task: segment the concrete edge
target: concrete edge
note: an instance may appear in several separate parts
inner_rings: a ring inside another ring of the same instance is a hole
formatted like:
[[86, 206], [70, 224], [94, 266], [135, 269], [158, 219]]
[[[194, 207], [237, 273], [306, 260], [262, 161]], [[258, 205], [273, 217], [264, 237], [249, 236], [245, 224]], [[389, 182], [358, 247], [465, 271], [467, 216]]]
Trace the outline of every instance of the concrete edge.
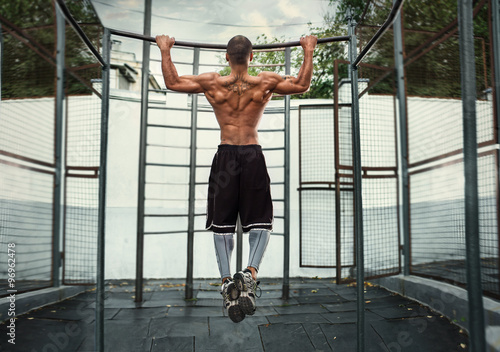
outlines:
[[[399, 275], [375, 279], [370, 281], [383, 287], [391, 291], [418, 302], [428, 307], [434, 311], [447, 317], [454, 323], [468, 332], [468, 298], [466, 289], [443, 282], [415, 276], [409, 276]], [[486, 338], [488, 347], [488, 351], [500, 352], [500, 302], [483, 296], [486, 333]]]
[[[19, 294], [16, 294], [0, 298], [0, 323], [13, 317], [12, 312], [15, 311], [15, 317], [26, 313], [32, 310], [70, 298], [84, 292], [90, 288], [89, 286], [62, 286], [60, 287], [56, 287], [37, 290]], [[9, 309], [11, 309], [11, 304], [13, 309], [9, 317]]]

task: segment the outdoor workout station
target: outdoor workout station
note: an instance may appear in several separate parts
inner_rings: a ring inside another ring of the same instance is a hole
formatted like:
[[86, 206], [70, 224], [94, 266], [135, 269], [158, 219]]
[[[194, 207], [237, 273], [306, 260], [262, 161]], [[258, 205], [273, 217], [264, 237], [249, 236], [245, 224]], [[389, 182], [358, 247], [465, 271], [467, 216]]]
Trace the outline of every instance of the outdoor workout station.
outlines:
[[[23, 6], [0, 5], [0, 274], [1, 350], [10, 351], [432, 351], [500, 351], [499, 119], [500, 93], [500, 0], [440, 0], [435, 2], [446, 15], [430, 20], [413, 0], [366, 0], [360, 16], [353, 8], [346, 8], [343, 35], [318, 37], [316, 64], [323, 66], [328, 98], [299, 99], [275, 94], [267, 106], [259, 128], [259, 140], [266, 157], [274, 209], [274, 227], [259, 274], [260, 290], [256, 313], [237, 324], [230, 321], [223, 308], [212, 233], [205, 228], [208, 181], [212, 159], [220, 142], [220, 131], [211, 106], [203, 94], [178, 93], [164, 87], [160, 53], [151, 30], [153, 2], [145, 0], [143, 34], [103, 27], [90, 0], [39, 0], [29, 16]], [[226, 44], [184, 41], [177, 38], [171, 56], [181, 76], [224, 71]], [[253, 69], [295, 76], [302, 52], [298, 41], [253, 44]], [[238, 223], [232, 270], [244, 270], [249, 241]], [[142, 47], [141, 57], [127, 50]]]

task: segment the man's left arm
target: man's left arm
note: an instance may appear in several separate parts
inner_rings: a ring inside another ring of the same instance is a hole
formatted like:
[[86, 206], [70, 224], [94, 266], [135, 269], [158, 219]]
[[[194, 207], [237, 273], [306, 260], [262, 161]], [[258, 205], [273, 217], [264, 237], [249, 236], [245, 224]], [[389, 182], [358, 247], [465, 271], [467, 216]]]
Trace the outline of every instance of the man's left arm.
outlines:
[[200, 76], [188, 75], [179, 76], [171, 57], [171, 49], [175, 42], [175, 38], [163, 35], [156, 36], [156, 42], [161, 52], [162, 62], [162, 71], [165, 83], [167, 88], [176, 91], [188, 93], [203, 93], [204, 91], [202, 84], [201, 85], [202, 79]]

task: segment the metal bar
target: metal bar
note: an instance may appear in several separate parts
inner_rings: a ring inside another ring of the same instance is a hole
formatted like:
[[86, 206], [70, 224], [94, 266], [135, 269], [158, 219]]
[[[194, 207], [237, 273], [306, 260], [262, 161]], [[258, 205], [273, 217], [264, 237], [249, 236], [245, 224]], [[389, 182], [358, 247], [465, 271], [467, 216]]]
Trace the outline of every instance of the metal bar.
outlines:
[[[289, 291], [290, 285], [289, 281], [290, 269], [290, 194], [290, 150], [291, 146], [290, 137], [290, 112], [291, 98], [288, 94], [284, 99], [284, 125], [285, 129], [284, 134], [284, 141], [285, 145], [284, 154], [284, 217], [285, 215], [284, 224], [284, 241], [283, 276], [282, 299], [288, 300], [289, 296]], [[290, 47], [286, 47], [285, 52], [285, 74], [290, 76], [291, 70], [291, 51]]]
[[[411, 169], [427, 164], [432, 163], [455, 156], [457, 156], [463, 153], [463, 148], [461, 148], [456, 150], [433, 157], [413, 163], [409, 163], [408, 167]], [[478, 144], [479, 149], [480, 148], [485, 148], [483, 147], [493, 146], [496, 144], [496, 140], [488, 140], [490, 141], [485, 141]]]
[[338, 61], [336, 58], [334, 61], [334, 129], [334, 149], [335, 177], [335, 222], [336, 229], [335, 233], [336, 243], [336, 283], [340, 284], [342, 279], [341, 275], [342, 271], [341, 254], [341, 233], [342, 229], [341, 224], [341, 201], [340, 178], [339, 168], [340, 162], [340, 149], [339, 126], [339, 92]]
[[237, 239], [236, 244], [236, 272], [243, 270], [243, 253], [242, 255], [243, 247], [243, 234], [240, 216], [238, 213], [236, 228], [236, 235]]
[[146, 163], [143, 165], [149, 166], [166, 167], [186, 167], [186, 168], [190, 166], [191, 165], [184, 165], [172, 164], [154, 163]]
[[302, 243], [303, 235], [302, 237], [303, 221], [302, 196], [302, 192], [300, 192], [303, 184], [302, 175], [302, 111], [304, 108], [304, 106], [299, 106], [298, 127], [298, 137], [299, 151], [298, 149], [299, 157], [299, 188], [297, 189], [299, 192], [299, 251], [299, 266], [301, 267], [303, 266], [302, 255]]
[[30, 166], [25, 165], [10, 161], [0, 159], [0, 163], [3, 164], [22, 169], [50, 175], [55, 175], [55, 172], [52, 170], [46, 170], [37, 168]]
[[[143, 276], [144, 254], [144, 235], [145, 191], [147, 150], [148, 116], [149, 94], [148, 90], [149, 86], [149, 75], [150, 43], [143, 42], [143, 55], [141, 74], [141, 118], [139, 155], [138, 195], [137, 219], [136, 258], [136, 269], [135, 302], [143, 302]], [[151, 31], [152, 0], [145, 0], [144, 27], [144, 31], [145, 35], [149, 35]]]
[[[495, 140], [497, 144], [500, 135], [499, 131], [500, 125], [500, 47], [500, 2], [492, 0], [489, 7], [490, 16], [488, 16], [490, 20], [490, 49], [492, 65], [493, 110], [495, 127]], [[497, 220], [498, 226], [500, 229], [500, 210], [499, 205], [500, 193], [499, 182], [500, 170], [497, 170], [496, 190], [497, 194]], [[497, 267], [499, 272], [497, 276], [499, 293], [500, 291], [500, 255], [497, 261]], [[500, 231], [497, 235], [497, 241], [498, 251], [500, 254]], [[497, 167], [500, 166], [500, 155], [497, 153], [496, 157]]]
[[96, 313], [95, 336], [95, 350], [99, 352], [104, 352], [104, 338], [105, 334], [104, 313], [105, 285], [105, 226], [106, 204], [106, 191], [107, 157], [108, 135], [109, 108], [110, 60], [111, 43], [110, 36], [110, 32], [104, 28], [103, 42], [102, 47], [105, 60], [108, 64], [104, 65], [102, 69], [102, 90], [101, 113], [101, 133], [100, 140], [101, 144], [100, 149], [99, 198], [98, 221], [97, 255], [96, 280]]
[[192, 128], [188, 126], [180, 126], [170, 125], [152, 124], [147, 124], [147, 127], [162, 128], [182, 129], [189, 130]]
[[463, 123], [464, 163], [465, 189], [465, 219], [466, 253], [466, 270], [469, 312], [469, 335], [471, 352], [480, 352], [485, 351], [484, 311], [483, 307], [481, 281], [480, 243], [479, 238], [479, 221], [477, 160], [476, 99], [475, 55], [474, 53], [472, 0], [458, 0], [459, 46], [460, 51]]
[[396, 17], [404, 2], [404, 0], [395, 0], [391, 11], [385, 22], [370, 40], [353, 62], [351, 59], [352, 65], [357, 66], [359, 63], [369, 51], [392, 24]]
[[[194, 251], [194, 230], [195, 220], [194, 216], [195, 212], [196, 188], [196, 161], [197, 139], [197, 127], [198, 105], [198, 95], [193, 93], [191, 106], [192, 110], [191, 115], [190, 162], [189, 191], [188, 226], [187, 247], [187, 268], [185, 292], [185, 299], [193, 299], [193, 273]], [[193, 55], [193, 75], [199, 75], [200, 48], [194, 48]]]
[[[401, 217], [403, 236], [403, 253], [404, 259], [403, 272], [405, 276], [409, 275], [410, 261], [410, 247], [409, 228], [410, 224], [409, 219], [409, 186], [408, 163], [408, 138], [407, 119], [406, 96], [405, 77], [404, 64], [401, 13], [399, 13], [396, 18], [393, 24], [394, 38], [394, 52], [397, 92], [398, 106], [400, 142], [399, 146], [400, 150], [401, 174], [402, 200], [402, 208]], [[394, 0], [393, 3], [397, 2]]]
[[63, 152], [64, 144], [63, 140], [64, 128], [64, 99], [65, 51], [65, 21], [60, 9], [56, 4], [55, 8], [57, 37], [56, 72], [57, 77], [56, 88], [55, 113], [55, 177], [54, 200], [54, 222], [53, 245], [53, 285], [58, 288], [61, 284], [60, 269], [62, 263], [61, 256], [61, 244], [63, 210], [61, 199], [64, 179], [63, 160]]
[[[438, 169], [452, 165], [463, 162], [463, 158], [459, 158], [450, 161], [420, 169], [416, 170], [409, 171], [410, 176], [421, 173], [426, 172], [433, 170]], [[496, 153], [496, 150], [488, 150], [490, 151], [485, 151], [478, 154], [478, 157], [482, 157], [488, 155], [490, 155]]]
[[[200, 43], [184, 41], [177, 41], [176, 39], [174, 46], [183, 47], [195, 48], [214, 49], [220, 49], [224, 50], [227, 48], [227, 44]], [[110, 29], [112, 34], [130, 38], [153, 42], [156, 42], [155, 38], [150, 36], [119, 30], [114, 29]], [[292, 42], [278, 43], [273, 43], [265, 44], [253, 45], [253, 49], [258, 50], [262, 49], [285, 48], [289, 47], [300, 46], [300, 41], [290, 41]], [[317, 39], [319, 44], [326, 43], [344, 41], [348, 41], [350, 37], [346, 36], [339, 36], [335, 37], [330, 37]]]
[[61, 9], [63, 14], [66, 18], [66, 19], [77, 33], [78, 35], [90, 50], [95, 57], [101, 64], [101, 65], [105, 65], [106, 63], [102, 56], [101, 56], [99, 52], [94, 46], [80, 26], [73, 17], [70, 12], [66, 5], [64, 0], [56, 0]]
[[143, 216], [148, 217], [168, 218], [171, 217], [188, 217], [188, 215], [184, 214], [146, 214]]
[[[350, 65], [352, 106], [351, 110], [352, 122], [352, 138], [353, 160], [354, 188], [354, 220], [356, 247], [356, 261], [357, 265], [356, 269], [357, 297], [357, 352], [364, 352], [365, 348], [365, 324], [364, 279], [364, 249], [363, 230], [362, 195], [362, 180], [361, 157], [360, 130], [358, 87], [358, 73], [356, 64]], [[351, 63], [356, 58], [357, 48], [357, 40], [354, 32], [356, 24], [352, 16], [352, 10], [348, 9], [348, 28], [350, 36], [349, 49], [349, 54]], [[402, 0], [397, 1], [402, 3]]]
[[3, 57], [4, 47], [3, 32], [2, 23], [0, 20], [0, 102], [1, 104], [2, 94], [1, 95], [2, 88], [2, 69]]

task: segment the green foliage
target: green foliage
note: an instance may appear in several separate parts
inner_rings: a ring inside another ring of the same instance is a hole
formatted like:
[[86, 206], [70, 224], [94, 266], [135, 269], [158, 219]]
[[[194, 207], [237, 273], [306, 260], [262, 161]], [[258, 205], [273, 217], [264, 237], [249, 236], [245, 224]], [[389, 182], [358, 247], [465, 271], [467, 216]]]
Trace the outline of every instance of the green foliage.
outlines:
[[[403, 9], [404, 45], [405, 62], [412, 61], [405, 65], [407, 83], [407, 93], [411, 95], [441, 97], [461, 97], [461, 92], [458, 32], [440, 43], [436, 40], [430, 39], [457, 18], [457, 0], [406, 0]], [[361, 13], [366, 12], [357, 29], [358, 43], [360, 47], [364, 46], [378, 28], [372, 26], [380, 26], [386, 19], [392, 6], [393, 0], [372, 0], [365, 12], [367, 1], [353, 0], [330, 0], [330, 4], [337, 7], [335, 18], [336, 23], [344, 22], [348, 8], [352, 6], [353, 11], [356, 22], [361, 20]], [[482, 63], [490, 63], [489, 50], [488, 8], [485, 4], [474, 19], [474, 30], [476, 49], [476, 77], [478, 93], [486, 88], [491, 84], [486, 77], [491, 77], [491, 69]], [[394, 67], [394, 55], [392, 30], [390, 28], [376, 44], [361, 63], [370, 64], [390, 68]], [[370, 93], [384, 93], [393, 94], [394, 86], [391, 75], [376, 84], [370, 89]], [[361, 78], [368, 78], [373, 84], [384, 72], [380, 70], [366, 69], [360, 68]], [[414, 51], [426, 43], [437, 45], [413, 61]], [[486, 45], [485, 51], [482, 46], [483, 41]]]
[[[320, 98], [333, 99], [333, 60], [337, 59], [345, 59], [345, 43], [330, 43], [328, 44], [318, 45], [315, 50], [314, 59], [314, 74], [309, 92], [299, 95], [292, 95], [292, 99]], [[281, 75], [285, 75], [285, 67], [281, 65], [285, 62], [285, 56], [284, 51], [254, 51], [254, 58], [251, 65], [279, 65], [281, 66], [270, 66], [258, 67], [252, 66], [248, 69], [251, 75], [257, 75], [264, 70], [275, 72]], [[340, 23], [335, 23], [333, 17], [328, 14], [324, 17], [325, 27], [311, 27], [309, 31], [311, 35], [315, 35], [319, 38], [338, 36], [345, 35], [345, 30]], [[298, 73], [303, 61], [303, 52], [301, 48], [291, 48], [291, 74], [296, 76]], [[265, 35], [260, 35], [257, 39], [254, 44], [264, 44], [284, 42], [286, 38], [269, 38]], [[341, 79], [347, 77], [347, 67], [341, 65], [339, 75]], [[226, 67], [218, 72], [222, 75], [230, 75], [230, 67]], [[226, 62], [225, 56], [218, 59], [222, 63]]]
[[335, 19], [336, 23], [341, 23], [345, 24], [346, 22], [347, 12], [349, 8], [352, 10], [352, 14], [355, 21], [359, 22], [360, 19], [366, 5], [366, 0], [330, 0], [330, 4], [337, 6], [336, 11]]
[[[314, 73], [311, 85], [310, 90], [301, 96], [303, 98], [314, 98], [333, 99], [334, 73], [334, 59], [340, 59], [345, 60], [346, 56], [345, 43], [341, 42], [335, 42], [331, 43], [318, 45], [315, 50], [314, 57]], [[343, 24], [335, 21], [329, 14], [324, 17], [325, 26], [310, 28], [310, 34], [315, 35], [319, 38], [341, 36], [346, 34]], [[341, 65], [339, 68], [339, 80], [343, 78], [347, 78], [347, 66]], [[302, 60], [302, 51], [300, 51], [300, 59], [294, 62], [296, 66], [300, 67]]]
[[[260, 66], [263, 65], [274, 65], [284, 63], [285, 56], [283, 51], [254, 51], [254, 56], [248, 71], [250, 75], [256, 76], [263, 71], [271, 71], [280, 74], [284, 75], [284, 66]], [[255, 42], [254, 45], [259, 44], [265, 44], [281, 42], [285, 39], [275, 38], [270, 39], [265, 35], [260, 35]], [[218, 72], [223, 76], [229, 75], [231, 71], [229, 65]], [[224, 53], [219, 59], [219, 63], [227, 63]], [[294, 51], [292, 48], [292, 52]]]
[[[55, 66], [43, 55], [38, 54], [35, 50], [7, 32], [7, 27], [3, 26], [2, 74], [2, 98], [17, 98], [47, 96], [55, 96]], [[0, 2], [0, 13], [12, 23], [23, 30], [53, 56], [55, 56], [56, 48], [55, 7], [53, 1], [47, 0], [18, 0]], [[69, 26], [67, 26], [65, 56], [66, 66], [73, 68], [97, 62], [90, 53], [85, 45]], [[99, 21], [91, 5], [87, 0], [77, 1], [66, 1], [71, 12], [81, 23], [85, 23], [84, 27], [88, 37], [94, 39], [96, 45], [101, 38]], [[67, 74], [67, 94], [88, 94], [90, 89]], [[85, 71], [88, 80], [99, 76], [99, 69]], [[80, 75], [85, 72], [78, 71]]]

